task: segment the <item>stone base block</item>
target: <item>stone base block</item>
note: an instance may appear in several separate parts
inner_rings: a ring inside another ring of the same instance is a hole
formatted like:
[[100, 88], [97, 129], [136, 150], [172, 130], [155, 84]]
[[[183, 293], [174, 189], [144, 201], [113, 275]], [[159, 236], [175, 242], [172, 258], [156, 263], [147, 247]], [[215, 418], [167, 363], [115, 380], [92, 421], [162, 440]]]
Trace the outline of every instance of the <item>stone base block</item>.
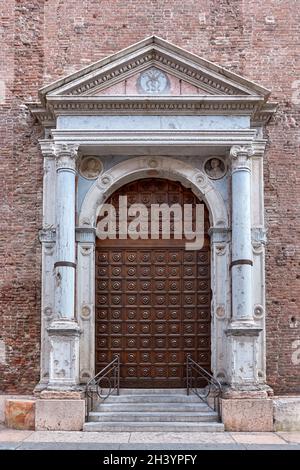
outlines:
[[273, 431], [273, 399], [257, 399], [221, 399], [222, 419], [226, 431], [231, 431], [238, 432], [242, 431], [249, 432], [253, 431], [256, 432]]
[[33, 400], [34, 398], [33, 396], [29, 395], [18, 395], [6, 394], [2, 394], [4, 395], [0, 395], [0, 423], [4, 423], [5, 421], [5, 408], [6, 400], [9, 399], [17, 399], [22, 401], [27, 400]]
[[286, 432], [295, 431], [300, 431], [300, 396], [296, 397], [278, 397], [274, 398], [274, 430], [277, 431], [288, 431]]
[[38, 399], [36, 402], [36, 430], [63, 431], [78, 431], [82, 430], [85, 419], [85, 400], [69, 399], [53, 399], [49, 400], [45, 399]]
[[35, 430], [35, 401], [33, 400], [7, 399], [5, 402], [5, 422], [6, 426], [13, 429], [24, 430]]

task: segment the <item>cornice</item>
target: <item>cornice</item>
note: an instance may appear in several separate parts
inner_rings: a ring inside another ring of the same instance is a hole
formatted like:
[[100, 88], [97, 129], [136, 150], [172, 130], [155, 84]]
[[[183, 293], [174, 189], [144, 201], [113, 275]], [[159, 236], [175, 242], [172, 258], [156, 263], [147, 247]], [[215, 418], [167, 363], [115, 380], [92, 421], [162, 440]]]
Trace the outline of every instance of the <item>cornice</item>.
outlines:
[[269, 106], [265, 109], [265, 105], [261, 97], [253, 96], [242, 97], [222, 96], [181, 96], [177, 97], [163, 96], [157, 96], [153, 97], [145, 96], [120, 96], [86, 97], [63, 96], [59, 97], [49, 97], [47, 107], [43, 108], [40, 103], [26, 103], [32, 113], [44, 127], [55, 127], [56, 118], [61, 115], [98, 115], [131, 114], [143, 114], [186, 115], [248, 115], [256, 121], [260, 118], [260, 123], [266, 123], [270, 118], [276, 109], [276, 105], [272, 103], [273, 107]]

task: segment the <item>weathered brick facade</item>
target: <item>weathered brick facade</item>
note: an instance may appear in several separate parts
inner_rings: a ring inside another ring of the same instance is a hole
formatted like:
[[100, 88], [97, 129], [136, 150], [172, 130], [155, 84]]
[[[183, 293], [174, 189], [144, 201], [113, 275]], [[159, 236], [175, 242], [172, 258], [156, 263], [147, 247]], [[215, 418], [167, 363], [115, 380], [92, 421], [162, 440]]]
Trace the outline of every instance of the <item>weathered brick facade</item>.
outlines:
[[40, 279], [41, 263], [38, 231], [42, 223], [42, 158], [36, 142], [43, 130], [34, 122], [25, 105], [25, 101], [36, 100], [38, 88], [62, 76], [68, 74], [146, 37], [155, 34], [228, 69], [244, 76], [272, 90], [271, 99], [279, 103], [278, 111], [267, 128], [268, 147], [265, 162], [265, 202], [268, 237], [266, 268], [267, 302], [267, 361], [268, 383], [278, 393], [295, 393], [300, 391], [300, 365], [295, 364], [296, 340], [299, 340], [300, 271], [299, 232], [299, 162], [299, 116], [300, 112], [299, 9], [296, 0], [258, 2], [249, 0], [213, 0], [157, 1], [153, 0], [101, 1], [7, 0], [1, 4], [0, 29], [1, 40], [0, 61], [1, 204], [0, 209], [1, 226], [0, 245], [1, 254], [0, 335], [6, 349], [0, 360], [0, 390], [4, 392], [31, 393], [39, 378], [40, 324]]

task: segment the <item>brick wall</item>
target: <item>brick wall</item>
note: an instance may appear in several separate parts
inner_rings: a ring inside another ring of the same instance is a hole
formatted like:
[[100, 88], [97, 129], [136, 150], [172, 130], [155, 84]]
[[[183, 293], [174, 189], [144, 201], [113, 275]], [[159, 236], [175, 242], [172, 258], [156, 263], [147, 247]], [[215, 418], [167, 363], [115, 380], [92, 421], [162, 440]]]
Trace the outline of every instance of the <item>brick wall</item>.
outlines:
[[37, 98], [37, 88], [152, 34], [157, 35], [272, 89], [272, 101], [279, 101], [279, 111], [267, 130], [269, 141], [265, 164], [265, 185], [266, 221], [268, 229], [267, 273], [267, 346], [268, 382], [279, 393], [300, 391], [300, 366], [292, 365], [293, 341], [299, 339], [300, 326], [294, 328], [290, 317], [299, 317], [300, 294], [299, 213], [299, 178], [297, 183], [296, 176], [299, 154], [299, 108], [300, 102], [299, 21], [300, 12], [297, 0], [197, 0], [21, 0], [6, 0], [0, 4], [0, 160], [1, 164], [0, 251], [0, 340], [4, 341], [6, 355], [0, 354], [0, 390], [10, 392], [30, 392], [39, 379], [40, 298], [40, 247], [36, 236], [41, 224], [42, 159], [36, 145], [42, 130], [31, 118], [24, 106], [25, 101]]

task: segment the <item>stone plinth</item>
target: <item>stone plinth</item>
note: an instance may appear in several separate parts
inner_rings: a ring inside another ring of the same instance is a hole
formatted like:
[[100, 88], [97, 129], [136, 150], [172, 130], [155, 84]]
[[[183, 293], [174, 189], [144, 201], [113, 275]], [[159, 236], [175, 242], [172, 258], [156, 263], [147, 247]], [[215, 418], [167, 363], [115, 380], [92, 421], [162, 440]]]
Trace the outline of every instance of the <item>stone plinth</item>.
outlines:
[[248, 432], [254, 431], [255, 432], [262, 432], [273, 431], [273, 399], [262, 399], [257, 398], [253, 399], [221, 399], [222, 420], [226, 431], [230, 431], [239, 432], [243, 431]]
[[5, 403], [5, 423], [9, 428], [21, 430], [35, 430], [35, 401], [33, 400], [7, 399]]
[[79, 399], [39, 399], [36, 403], [36, 430], [63, 431], [78, 431], [82, 430], [85, 419], [85, 400]]
[[274, 431], [288, 431], [286, 432], [295, 431], [300, 431], [300, 396], [295, 397], [276, 397], [274, 400]]

